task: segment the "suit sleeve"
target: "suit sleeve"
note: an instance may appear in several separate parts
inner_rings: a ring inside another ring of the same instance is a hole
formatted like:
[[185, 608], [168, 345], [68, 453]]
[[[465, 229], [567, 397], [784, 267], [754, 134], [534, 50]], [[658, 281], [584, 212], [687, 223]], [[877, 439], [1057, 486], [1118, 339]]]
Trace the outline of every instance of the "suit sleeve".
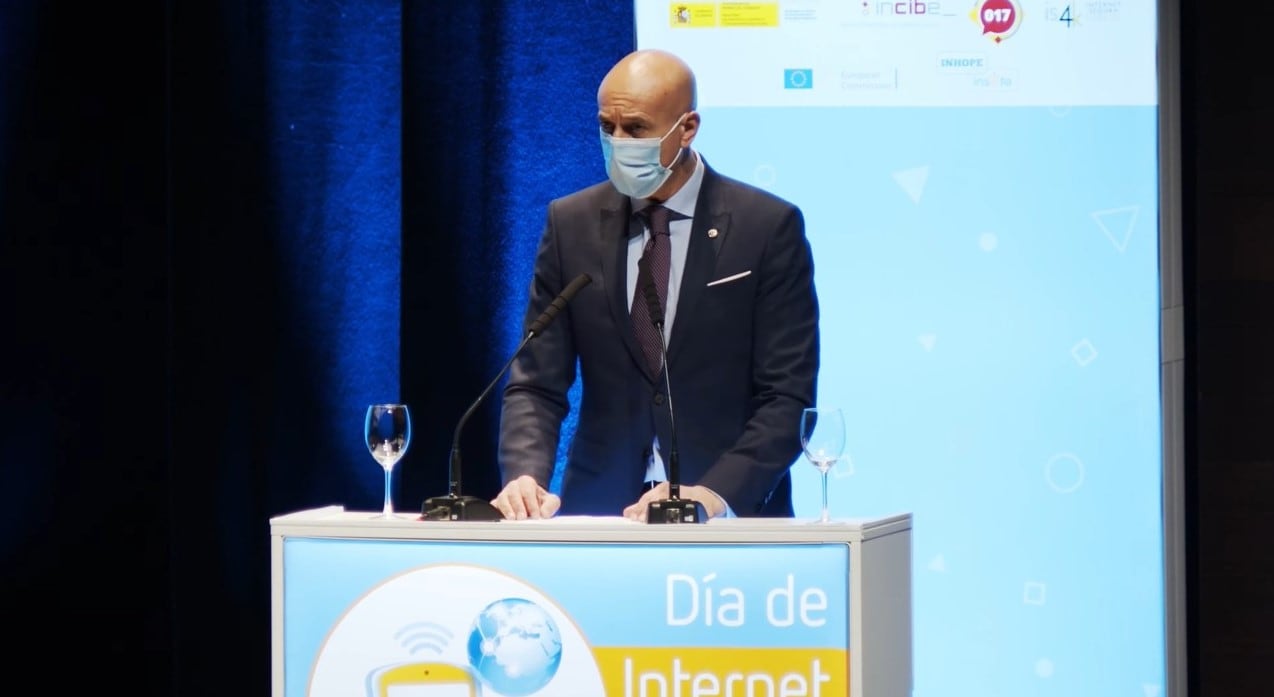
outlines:
[[803, 409], [814, 404], [819, 360], [819, 311], [813, 276], [813, 261], [800, 210], [792, 206], [780, 221], [761, 259], [761, 276], [753, 313], [752, 414], [737, 442], [712, 465], [699, 483], [720, 494], [738, 515], [749, 515], [759, 511], [800, 452], [799, 423]]
[[[523, 475], [532, 475], [541, 486], [548, 488], [555, 464], [562, 422], [570, 407], [568, 392], [575, 379], [576, 351], [572, 338], [570, 312], [560, 312], [540, 335], [532, 339], [513, 361], [503, 395], [498, 454], [503, 484]], [[556, 203], [550, 204], [545, 226], [537, 251], [527, 307], [524, 316], [522, 337], [526, 336], [530, 325], [549, 305], [564, 287], [554, 219]]]

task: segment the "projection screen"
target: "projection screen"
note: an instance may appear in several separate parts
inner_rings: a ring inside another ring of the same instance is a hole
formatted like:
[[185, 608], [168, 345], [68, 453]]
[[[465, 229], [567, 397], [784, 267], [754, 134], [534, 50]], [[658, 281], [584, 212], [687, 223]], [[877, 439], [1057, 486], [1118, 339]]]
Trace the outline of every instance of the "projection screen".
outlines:
[[[694, 146], [712, 167], [789, 199], [802, 208], [815, 258], [823, 351], [817, 402], [846, 411], [848, 453], [831, 472], [830, 497], [834, 517], [914, 514], [913, 569], [915, 696], [1158, 695], [1169, 693], [1168, 659], [1184, 644], [1167, 638], [1177, 587], [1179, 507], [1174, 504], [1178, 434], [1170, 431], [1179, 398], [1179, 328], [1172, 346], [1161, 347], [1161, 330], [1180, 321], [1177, 231], [1166, 227], [1177, 207], [1159, 202], [1177, 180], [1160, 169], [1176, 159], [1161, 139], [1159, 6], [1144, 2], [899, 1], [672, 2], [637, 0], [635, 10], [637, 47], [669, 49], [696, 71], [702, 128]], [[797, 516], [813, 519], [820, 505], [819, 475], [804, 459], [794, 464]]]

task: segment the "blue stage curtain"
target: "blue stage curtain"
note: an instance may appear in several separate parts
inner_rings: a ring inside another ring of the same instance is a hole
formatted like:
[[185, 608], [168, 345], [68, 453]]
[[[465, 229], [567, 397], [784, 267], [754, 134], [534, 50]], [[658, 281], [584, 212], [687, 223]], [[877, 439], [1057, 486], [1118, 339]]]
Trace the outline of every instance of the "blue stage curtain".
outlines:
[[[301, 480], [287, 485], [315, 491], [320, 486], [345, 487], [323, 493], [357, 505], [378, 508], [384, 485], [383, 473], [363, 444], [363, 418], [368, 404], [401, 401], [399, 381], [401, 217], [402, 41], [400, 4], [391, 0], [347, 0], [335, 2], [270, 2], [265, 4], [264, 59], [267, 199], [273, 202], [273, 232], [276, 238], [278, 286], [285, 311], [282, 328], [307, 353], [306, 374], [295, 377], [308, 384], [309, 405], [289, 405], [305, 411], [310, 424], [307, 435], [325, 442], [322, 458], [338, 472], [332, 481], [306, 487]], [[277, 455], [287, 457], [286, 446]]]
[[[498, 371], [517, 342], [535, 248], [548, 201], [603, 178], [594, 122], [596, 85], [612, 62], [633, 48], [632, 4], [573, 0], [558, 3], [239, 0], [111, 4], [47, 0], [0, 4], [0, 317], [5, 324], [0, 460], [6, 467], [0, 547], [9, 617], [33, 608], [61, 608], [66, 613], [17, 627], [35, 657], [73, 625], [109, 629], [82, 663], [100, 684], [122, 685], [136, 694], [266, 694], [270, 668], [269, 517], [332, 503], [369, 511], [380, 508], [383, 478], [362, 442], [362, 412], [371, 401], [402, 399], [414, 407], [414, 439], [397, 471], [396, 508], [409, 513], [447, 487], [446, 462], [456, 421]], [[467, 426], [465, 494], [495, 494], [497, 393]]]
[[[500, 370], [519, 341], [533, 258], [549, 200], [605, 178], [596, 131], [596, 89], [611, 64], [635, 48], [631, 2], [576, 2], [407, 3], [404, 14], [403, 391], [434, 420], [436, 430], [417, 436], [415, 459], [408, 455], [403, 490], [416, 497], [444, 493], [452, 426]], [[495, 459], [500, 397], [498, 388], [467, 424], [462, 437], [464, 493], [488, 497], [499, 490], [499, 477]], [[564, 445], [575, 424], [565, 424]]]

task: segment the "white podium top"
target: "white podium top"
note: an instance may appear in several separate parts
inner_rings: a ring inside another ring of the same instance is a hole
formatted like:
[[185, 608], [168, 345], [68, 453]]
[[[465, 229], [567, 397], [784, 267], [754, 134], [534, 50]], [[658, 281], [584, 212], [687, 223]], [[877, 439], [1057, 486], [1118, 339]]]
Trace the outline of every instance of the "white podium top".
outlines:
[[270, 520], [271, 534], [275, 536], [436, 540], [604, 542], [809, 542], [861, 542], [877, 537], [911, 529], [911, 514], [903, 513], [883, 517], [835, 519], [828, 523], [818, 523], [810, 519], [760, 518], [717, 518], [702, 524], [650, 524], [638, 523], [619, 516], [561, 516], [550, 519], [488, 522], [451, 521], [423, 521], [408, 513], [399, 514], [402, 518], [391, 520], [377, 519], [375, 511], [346, 511], [343, 506], [336, 505], [277, 516]]

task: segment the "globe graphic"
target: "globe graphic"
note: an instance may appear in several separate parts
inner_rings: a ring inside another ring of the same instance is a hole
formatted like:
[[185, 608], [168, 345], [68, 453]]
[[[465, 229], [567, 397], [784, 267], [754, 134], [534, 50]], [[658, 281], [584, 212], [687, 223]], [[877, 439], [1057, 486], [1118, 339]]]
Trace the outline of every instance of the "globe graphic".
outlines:
[[468, 640], [468, 654], [471, 665], [491, 690], [510, 697], [520, 697], [531, 694], [542, 688], [554, 677], [561, 663], [562, 640], [555, 622], [543, 609], [531, 601], [520, 598], [506, 598], [487, 605], [476, 619]]

